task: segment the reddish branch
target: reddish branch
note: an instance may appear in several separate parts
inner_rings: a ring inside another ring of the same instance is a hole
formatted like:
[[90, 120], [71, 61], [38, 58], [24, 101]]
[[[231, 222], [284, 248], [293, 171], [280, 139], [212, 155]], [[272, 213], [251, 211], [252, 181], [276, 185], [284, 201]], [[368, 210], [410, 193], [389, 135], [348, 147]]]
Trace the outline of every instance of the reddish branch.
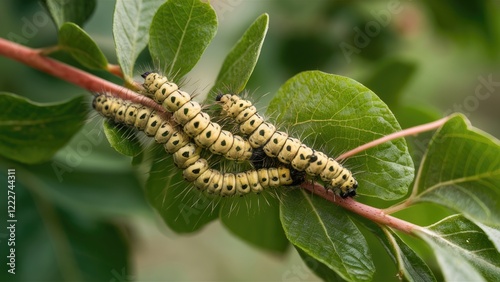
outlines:
[[[144, 96], [138, 94], [131, 90], [115, 84], [86, 72], [56, 60], [43, 56], [41, 50], [32, 49], [4, 39], [0, 37], [0, 55], [10, 58], [71, 83], [79, 86], [91, 92], [108, 92], [115, 96], [138, 103], [148, 106], [164, 114], [164, 109], [152, 100]], [[112, 72], [119, 73], [115, 68]]]

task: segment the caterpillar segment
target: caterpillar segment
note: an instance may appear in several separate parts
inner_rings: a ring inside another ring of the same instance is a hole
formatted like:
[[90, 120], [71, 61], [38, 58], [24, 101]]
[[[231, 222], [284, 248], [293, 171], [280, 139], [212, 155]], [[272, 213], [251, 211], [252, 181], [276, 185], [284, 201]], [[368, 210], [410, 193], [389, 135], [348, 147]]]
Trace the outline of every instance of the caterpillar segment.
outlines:
[[220, 125], [210, 120], [210, 116], [202, 110], [201, 105], [197, 102], [192, 100], [189, 94], [180, 90], [176, 84], [168, 81], [167, 77], [163, 76], [159, 74], [146, 72], [142, 76], [144, 80], [143, 86], [147, 94], [164, 107], [168, 111], [172, 113], [174, 120], [182, 126], [185, 133], [192, 138], [197, 145], [203, 148], [208, 148], [212, 153], [222, 155], [227, 159], [241, 161], [249, 160], [252, 155], [252, 147], [248, 140], [234, 135], [229, 131], [221, 129]]
[[298, 171], [305, 171], [308, 175], [315, 176], [319, 176], [325, 183], [327, 188], [332, 189], [343, 198], [355, 196], [358, 184], [349, 170], [343, 167], [336, 161], [332, 158], [327, 157], [324, 153], [314, 150], [295, 138], [289, 137], [286, 133], [276, 130], [275, 126], [270, 123], [265, 121], [263, 117], [258, 114], [255, 108], [250, 101], [242, 99], [236, 95], [226, 94], [221, 94], [217, 96], [216, 101], [222, 106], [221, 115], [224, 116], [234, 118], [239, 125], [239, 129], [242, 134], [247, 135], [251, 146], [254, 148], [254, 152], [258, 152], [256, 148], [263, 148], [263, 152], [269, 157], [276, 158], [281, 162], [285, 164], [290, 164], [292, 168]]
[[[191, 141], [187, 134], [181, 131], [147, 107], [104, 94], [100, 94], [94, 97], [93, 107], [105, 117], [111, 119], [116, 122], [128, 125], [145, 132], [147, 136], [154, 137], [155, 141], [164, 145], [165, 150], [173, 155], [173, 159], [176, 166], [183, 170], [183, 177], [186, 181], [191, 182], [199, 189], [215, 195], [225, 196], [244, 195], [250, 193], [259, 193], [269, 187], [297, 185], [304, 181], [304, 174], [286, 167], [266, 168], [236, 173], [226, 173], [210, 168], [209, 163], [200, 155], [202, 148]], [[243, 140], [238, 135], [234, 140]], [[215, 146], [225, 146], [220, 143]]]

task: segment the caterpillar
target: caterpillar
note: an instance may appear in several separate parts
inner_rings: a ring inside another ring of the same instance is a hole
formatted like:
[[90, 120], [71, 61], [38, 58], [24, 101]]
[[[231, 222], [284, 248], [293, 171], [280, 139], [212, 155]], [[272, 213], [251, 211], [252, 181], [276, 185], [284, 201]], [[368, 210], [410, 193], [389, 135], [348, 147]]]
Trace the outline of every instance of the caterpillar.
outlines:
[[296, 185], [304, 181], [303, 174], [285, 167], [255, 169], [237, 173], [223, 173], [215, 169], [210, 168], [207, 160], [200, 157], [201, 148], [192, 142], [187, 134], [179, 130], [168, 121], [164, 119], [153, 110], [148, 107], [105, 94], [99, 94], [94, 97], [93, 108], [105, 117], [128, 126], [132, 126], [149, 136], [154, 138], [156, 142], [162, 144], [167, 152], [172, 154], [175, 165], [183, 170], [183, 177], [186, 181], [191, 182], [200, 190], [205, 190], [209, 193], [223, 196], [244, 195], [251, 192], [258, 193], [269, 187], [287, 186]]
[[167, 77], [154, 73], [147, 72], [141, 75], [145, 80], [143, 84], [147, 94], [168, 111], [173, 113], [174, 120], [182, 126], [185, 133], [192, 138], [197, 145], [203, 148], [208, 148], [212, 153], [224, 155], [227, 159], [240, 161], [249, 160], [252, 155], [252, 147], [248, 141], [240, 136], [234, 135], [229, 131], [223, 130], [219, 124], [212, 122], [209, 115], [203, 112], [200, 104], [192, 100], [189, 94], [180, 90], [176, 84], [168, 81]]
[[342, 198], [355, 196], [358, 184], [349, 170], [343, 167], [336, 161], [320, 151], [316, 151], [304, 144], [299, 140], [289, 136], [284, 132], [276, 130], [275, 126], [269, 122], [265, 122], [263, 117], [258, 114], [256, 109], [250, 101], [242, 99], [236, 95], [226, 94], [220, 94], [216, 97], [216, 101], [222, 106], [221, 115], [233, 118], [238, 125], [240, 132], [248, 136], [249, 143], [254, 148], [262, 148], [265, 154], [269, 157], [276, 158], [281, 162], [285, 164], [289, 164], [295, 169], [299, 171], [305, 171], [308, 175], [315, 176], [319, 176], [328, 186], [326, 187], [337, 191]]
[[[227, 95], [218, 95], [216, 100], [222, 104], [223, 109], [221, 114], [232, 118], [240, 125], [240, 132], [248, 136], [249, 145], [255, 149], [262, 148], [266, 155], [272, 158], [276, 158], [284, 164], [289, 164], [298, 171], [304, 171], [311, 176], [318, 176], [327, 183], [327, 188], [333, 189], [343, 198], [355, 196], [358, 185], [351, 172], [343, 167], [332, 158], [303, 144], [300, 140], [289, 136], [285, 133], [277, 130], [273, 124], [264, 121], [250, 101], [241, 99], [235, 95], [225, 94]], [[212, 123], [209, 116], [202, 112], [200, 104], [192, 100], [189, 94], [180, 90], [175, 83], [168, 81], [168, 78], [157, 73], [147, 72], [141, 75], [144, 79], [143, 86], [153, 99], [168, 111], [172, 112], [177, 122], [184, 126], [185, 133], [191, 131], [187, 123], [195, 120], [197, 125], [204, 124], [202, 120], [211, 125], [220, 127], [216, 123]], [[232, 133], [227, 132], [229, 136], [235, 137]], [[198, 144], [203, 147], [209, 144]], [[259, 166], [256, 160], [253, 164]]]

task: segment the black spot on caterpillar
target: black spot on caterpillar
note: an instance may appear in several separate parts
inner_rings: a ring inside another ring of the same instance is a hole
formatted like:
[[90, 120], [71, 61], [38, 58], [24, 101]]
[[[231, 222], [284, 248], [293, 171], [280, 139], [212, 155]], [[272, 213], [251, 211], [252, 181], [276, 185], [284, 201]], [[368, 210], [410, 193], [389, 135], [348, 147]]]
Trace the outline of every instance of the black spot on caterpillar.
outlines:
[[277, 131], [273, 124], [264, 121], [250, 101], [241, 99], [238, 96], [229, 94], [222, 94], [217, 96], [216, 100], [222, 106], [221, 115], [233, 118], [238, 125], [241, 133], [248, 135], [249, 144], [255, 149], [261, 147], [267, 157], [277, 158], [281, 162], [285, 164], [289, 164], [295, 169], [299, 171], [303, 171], [312, 176], [320, 176], [321, 179], [327, 183], [326, 187], [334, 190], [343, 198], [355, 196], [358, 184], [349, 170], [341, 166], [338, 162], [321, 152], [316, 151], [302, 143], [300, 140], [296, 139], [281, 131]]
[[252, 147], [246, 139], [234, 135], [230, 132], [222, 129], [220, 125], [211, 121], [210, 116], [202, 111], [200, 104], [192, 100], [189, 94], [180, 90], [176, 84], [168, 81], [167, 77], [163, 76], [159, 74], [146, 72], [142, 76], [145, 80], [143, 84], [148, 96], [151, 96], [155, 101], [163, 106], [167, 111], [172, 112], [176, 122], [183, 126], [184, 132], [193, 139], [196, 144], [203, 148], [208, 148], [212, 153], [223, 155], [226, 159], [243, 161], [250, 159], [252, 152]]
[[183, 169], [183, 176], [186, 181], [193, 182], [194, 186], [209, 193], [223, 196], [244, 195], [251, 192], [258, 193], [269, 187], [296, 185], [304, 181], [303, 174], [283, 166], [275, 168], [266, 168], [237, 173], [223, 173], [209, 167], [208, 161], [200, 156], [201, 148], [190, 141], [190, 137], [156, 113], [153, 109], [115, 97], [105, 94], [99, 94], [94, 97], [93, 108], [105, 117], [117, 122], [133, 127], [144, 132], [148, 137], [153, 137], [157, 143], [162, 144], [167, 152], [173, 154], [173, 160], [177, 167]]

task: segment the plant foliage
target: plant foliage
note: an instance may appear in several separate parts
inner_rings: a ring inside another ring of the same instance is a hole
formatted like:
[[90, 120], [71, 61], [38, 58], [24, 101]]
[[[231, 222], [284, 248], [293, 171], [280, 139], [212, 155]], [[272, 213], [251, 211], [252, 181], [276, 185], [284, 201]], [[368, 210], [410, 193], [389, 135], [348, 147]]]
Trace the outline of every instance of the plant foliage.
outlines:
[[[452, 215], [426, 227], [418, 227], [407, 237], [401, 237], [393, 228], [376, 224], [303, 190], [295, 189], [286, 192], [280, 199], [270, 198], [265, 205], [254, 211], [264, 201], [255, 194], [242, 199], [214, 199], [189, 187], [169, 156], [160, 147], [146, 152], [136, 135], [106, 122], [103, 130], [110, 145], [123, 155], [137, 157], [133, 161], [147, 167], [148, 175], [145, 185], [146, 198], [170, 229], [181, 234], [194, 233], [218, 218], [237, 237], [264, 250], [283, 254], [291, 243], [309, 267], [324, 280], [372, 281], [379, 270], [372, 250], [375, 243], [383, 247], [394, 264], [399, 278], [411, 281], [437, 281], [436, 276], [411, 240], [427, 244], [433, 251], [445, 280], [492, 281], [500, 277], [500, 144], [497, 139], [473, 127], [463, 115], [454, 115], [432, 137], [415, 174], [412, 156], [404, 139], [390, 141], [345, 160], [345, 166], [355, 171], [359, 184], [359, 201], [387, 207], [398, 201], [390, 210], [397, 211], [427, 202], [451, 211]], [[62, 149], [83, 126], [88, 112], [82, 97], [55, 104], [40, 104], [11, 93], [0, 93], [0, 155], [5, 158], [0, 164], [4, 172], [9, 167], [16, 167], [25, 176], [19, 182], [18, 205], [23, 207], [17, 217], [25, 217], [25, 224], [36, 224], [36, 232], [18, 229], [19, 241], [31, 243], [20, 248], [34, 256], [19, 256], [18, 280], [33, 279], [29, 266], [42, 261], [46, 265], [60, 263], [59, 271], [45, 270], [36, 274], [40, 280], [109, 280], [109, 269], [129, 276], [129, 247], [119, 227], [107, 219], [124, 211], [118, 202], [122, 200], [138, 209], [146, 209], [139, 186], [129, 171], [116, 172], [118, 165], [102, 157], [100, 172], [74, 168], [85, 165], [81, 152], [62, 154]], [[399, 122], [389, 108], [372, 90], [350, 78], [317, 71], [306, 71], [293, 76], [280, 87], [267, 109], [268, 116], [292, 135], [302, 134], [304, 142], [331, 155], [337, 155], [373, 140], [401, 130]], [[195, 66], [214, 37], [217, 29], [217, 17], [210, 4], [199, 0], [140, 1], [117, 0], [113, 21], [113, 33], [117, 57], [125, 80], [130, 86], [139, 54], [147, 47], [158, 70], [179, 80]], [[46, 5], [59, 30], [59, 49], [71, 55], [82, 65], [90, 69], [107, 70], [108, 60], [95, 42], [81, 27], [94, 10], [95, 1], [68, 1], [63, 5], [47, 0]], [[256, 65], [268, 29], [269, 15], [263, 14], [254, 21], [229, 53], [223, 63], [209, 97], [228, 89], [236, 93], [243, 91]], [[395, 61], [387, 66], [398, 83], [392, 85], [389, 103], [392, 109], [399, 106], [397, 96], [415, 70], [412, 64]], [[91, 212], [75, 202], [88, 188], [97, 196], [81, 199], [90, 205], [97, 202], [105, 206]], [[367, 86], [380, 90], [382, 78], [378, 72], [368, 80]], [[49, 160], [60, 182], [47, 179]], [[29, 207], [36, 207], [41, 211], [39, 219], [29, 216]], [[37, 248], [51, 249], [51, 256], [42, 258]], [[116, 175], [123, 180], [118, 187], [107, 175]], [[75, 160], [71, 166], [61, 163], [63, 158]], [[227, 263], [227, 267], [245, 262], [234, 260]], [[432, 5], [435, 14], [442, 8], [438, 5]], [[367, 235], [377, 238], [379, 242], [370, 241]], [[5, 266], [6, 256], [2, 255], [1, 263]], [[109, 206], [101, 202], [110, 198]], [[89, 177], [82, 183], [77, 179]]]

